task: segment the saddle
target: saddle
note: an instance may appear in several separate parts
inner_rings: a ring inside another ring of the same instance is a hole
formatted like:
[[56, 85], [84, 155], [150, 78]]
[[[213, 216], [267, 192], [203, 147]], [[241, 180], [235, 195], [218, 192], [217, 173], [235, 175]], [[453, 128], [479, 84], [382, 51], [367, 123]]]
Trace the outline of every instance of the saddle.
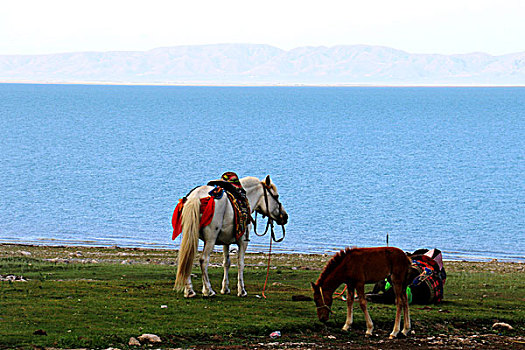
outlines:
[[252, 219], [251, 216], [251, 212], [248, 200], [246, 196], [246, 192], [242, 186], [236, 173], [232, 172], [226, 172], [221, 177], [221, 179], [210, 181], [207, 185], [224, 189], [234, 210], [234, 226], [236, 239], [238, 240], [246, 233], [245, 239], [249, 241], [247, 226]]
[[[213, 217], [215, 205], [215, 199], [221, 199], [225, 192], [233, 208], [234, 214], [234, 226], [236, 239], [238, 240], [246, 233], [245, 239], [249, 242], [247, 226], [251, 219], [251, 213], [245, 190], [242, 186], [237, 175], [233, 172], [226, 172], [220, 177], [222, 179], [210, 181], [207, 185], [215, 187], [208, 193], [208, 197], [201, 198], [201, 206], [200, 211], [201, 213], [200, 228], [204, 227], [210, 224]], [[187, 200], [187, 198], [196, 187], [187, 194], [187, 195], [180, 199], [174, 211], [172, 219], [173, 232], [172, 237], [173, 241], [182, 231], [181, 224], [181, 216], [184, 204]]]

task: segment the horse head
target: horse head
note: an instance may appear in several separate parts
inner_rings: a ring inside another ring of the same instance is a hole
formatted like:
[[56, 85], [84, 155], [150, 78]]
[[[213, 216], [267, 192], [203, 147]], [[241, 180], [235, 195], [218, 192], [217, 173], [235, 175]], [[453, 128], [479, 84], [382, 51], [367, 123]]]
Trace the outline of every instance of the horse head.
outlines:
[[272, 183], [269, 175], [267, 175], [264, 181], [261, 182], [263, 190], [263, 196], [261, 197], [262, 203], [260, 203], [258, 211], [262, 214], [272, 219], [279, 225], [285, 225], [288, 221], [288, 215], [282, 204], [279, 200], [279, 195], [276, 186]]
[[314, 301], [316, 305], [318, 318], [321, 322], [327, 322], [331, 313], [332, 313], [331, 307], [333, 301], [332, 294], [328, 293], [324, 293], [321, 286], [311, 282], [311, 285], [314, 292]]

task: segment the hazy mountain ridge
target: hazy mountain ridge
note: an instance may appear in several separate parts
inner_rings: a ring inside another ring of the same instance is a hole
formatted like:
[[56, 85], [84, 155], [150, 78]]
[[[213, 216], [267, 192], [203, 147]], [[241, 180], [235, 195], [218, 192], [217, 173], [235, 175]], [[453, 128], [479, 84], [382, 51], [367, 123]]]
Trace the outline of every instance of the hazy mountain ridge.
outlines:
[[267, 45], [239, 44], [218, 44], [213, 45], [179, 46], [153, 49], [148, 51], [110, 52], [82, 52], [40, 55], [0, 55], [0, 81], [7, 82], [25, 81], [42, 82], [95, 82], [118, 83], [199, 84], [322, 84], [383, 84], [387, 85], [422, 84], [442, 84], [525, 85], [525, 52], [494, 56], [484, 53], [476, 53], [453, 55], [427, 54], [414, 54], [386, 47], [361, 45], [325, 47], [300, 47], [287, 51]]

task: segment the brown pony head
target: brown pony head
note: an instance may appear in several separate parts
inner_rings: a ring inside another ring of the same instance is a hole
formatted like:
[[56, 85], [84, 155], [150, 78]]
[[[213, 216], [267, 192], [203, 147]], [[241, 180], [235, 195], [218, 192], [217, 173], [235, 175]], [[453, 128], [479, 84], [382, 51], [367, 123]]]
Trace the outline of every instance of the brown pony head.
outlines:
[[317, 308], [317, 312], [318, 318], [321, 322], [327, 322], [329, 318], [331, 312], [331, 308], [333, 300], [332, 295], [329, 295], [329, 293], [324, 293], [321, 286], [311, 282], [311, 284], [314, 294], [313, 298]]

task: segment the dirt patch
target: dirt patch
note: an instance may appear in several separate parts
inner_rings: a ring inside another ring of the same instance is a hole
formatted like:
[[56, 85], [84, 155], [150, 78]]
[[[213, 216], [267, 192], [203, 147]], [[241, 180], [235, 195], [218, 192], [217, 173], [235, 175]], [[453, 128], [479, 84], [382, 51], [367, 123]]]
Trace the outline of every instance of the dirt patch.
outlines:
[[359, 349], [408, 349], [412, 348], [429, 349], [525, 349], [525, 337], [491, 334], [479, 334], [447, 335], [443, 334], [435, 336], [411, 335], [409, 337], [390, 340], [387, 334], [379, 336], [377, 335], [368, 338], [345, 340], [345, 336], [321, 335], [305, 335], [289, 337], [284, 337], [277, 340], [273, 340], [253, 342], [253, 340], [248, 340], [242, 345], [200, 345], [189, 348], [194, 349], [342, 349], [346, 348]]

